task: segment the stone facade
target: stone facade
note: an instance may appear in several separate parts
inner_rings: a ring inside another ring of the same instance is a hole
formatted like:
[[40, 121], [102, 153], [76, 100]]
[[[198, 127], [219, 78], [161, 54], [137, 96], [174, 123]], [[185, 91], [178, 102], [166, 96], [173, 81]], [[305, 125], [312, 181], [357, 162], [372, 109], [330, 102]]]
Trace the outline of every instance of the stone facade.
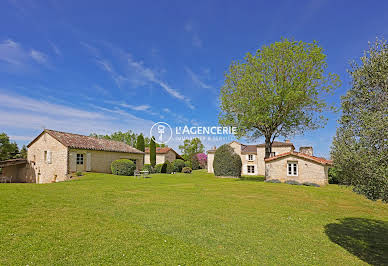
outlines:
[[[156, 154], [156, 164], [162, 164], [168, 160], [170, 162], [171, 162], [177, 159], [181, 159], [181, 158], [173, 149], [168, 147], [163, 147], [165, 148], [158, 148]], [[144, 159], [144, 163], [146, 164], [150, 164], [150, 155], [149, 150], [147, 147]]]
[[[27, 162], [22, 165], [14, 165], [3, 168], [2, 176], [12, 177], [13, 182], [22, 182], [45, 183], [56, 182], [68, 180], [69, 174], [79, 171], [83, 172], [88, 171], [106, 173], [111, 173], [111, 164], [114, 160], [121, 159], [128, 159], [136, 161], [136, 167], [139, 171], [143, 166], [144, 153], [137, 150], [123, 143], [97, 139], [91, 137], [49, 130], [45, 130], [35, 139], [28, 145]], [[62, 141], [67, 141], [75, 145], [82, 146], [105, 145], [107, 150], [98, 150], [83, 148], [71, 148], [63, 144]], [[117, 149], [125, 151], [115, 151], [110, 149]], [[64, 138], [58, 141], [57, 136]]]
[[[289, 180], [293, 180], [297, 181], [301, 183], [306, 182], [315, 183], [320, 185], [324, 185], [328, 184], [328, 171], [329, 165], [321, 163], [291, 154], [291, 155], [272, 160], [265, 163], [266, 167], [266, 180], [277, 179], [283, 182]], [[297, 175], [290, 175], [288, 172], [288, 163], [295, 164], [296, 162], [297, 168]]]

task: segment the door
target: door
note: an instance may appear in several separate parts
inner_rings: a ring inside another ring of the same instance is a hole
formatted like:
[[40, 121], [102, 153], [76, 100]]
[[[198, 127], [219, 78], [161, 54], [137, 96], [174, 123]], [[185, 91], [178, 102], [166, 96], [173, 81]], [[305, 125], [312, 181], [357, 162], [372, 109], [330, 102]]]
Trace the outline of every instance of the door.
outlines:
[[85, 158], [84, 154], [80, 153], [77, 153], [76, 162], [76, 171], [79, 172], [77, 171], [81, 172], [85, 171]]

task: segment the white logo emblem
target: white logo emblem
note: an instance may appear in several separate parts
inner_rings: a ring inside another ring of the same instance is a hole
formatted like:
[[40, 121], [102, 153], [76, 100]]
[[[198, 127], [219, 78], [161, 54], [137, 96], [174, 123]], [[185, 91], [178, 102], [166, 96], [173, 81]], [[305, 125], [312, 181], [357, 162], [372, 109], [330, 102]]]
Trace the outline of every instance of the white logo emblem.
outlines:
[[171, 140], [172, 136], [172, 129], [169, 124], [168, 124], [165, 122], [157, 122], [151, 127], [150, 132], [150, 138], [154, 138], [155, 142], [159, 144], [165, 144], [169, 142]]

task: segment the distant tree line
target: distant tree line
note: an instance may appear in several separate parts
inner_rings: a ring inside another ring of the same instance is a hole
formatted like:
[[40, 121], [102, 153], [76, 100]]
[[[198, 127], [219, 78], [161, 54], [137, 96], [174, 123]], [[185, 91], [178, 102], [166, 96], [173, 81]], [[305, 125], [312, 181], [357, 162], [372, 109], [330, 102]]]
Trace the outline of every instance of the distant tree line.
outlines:
[[[142, 133], [138, 134], [132, 131], [133, 130], [129, 130], [126, 132], [120, 132], [122, 131], [115, 132], [109, 135], [102, 135], [94, 133], [93, 133], [88, 136], [104, 139], [113, 140], [123, 142], [133, 147], [137, 147], [139, 145], [137, 145], [139, 138], [140, 135], [143, 136], [144, 147], [149, 148], [151, 142], [151, 138], [147, 137], [144, 137]], [[161, 144], [155, 143], [156, 147], [163, 147], [167, 146], [165, 144]]]

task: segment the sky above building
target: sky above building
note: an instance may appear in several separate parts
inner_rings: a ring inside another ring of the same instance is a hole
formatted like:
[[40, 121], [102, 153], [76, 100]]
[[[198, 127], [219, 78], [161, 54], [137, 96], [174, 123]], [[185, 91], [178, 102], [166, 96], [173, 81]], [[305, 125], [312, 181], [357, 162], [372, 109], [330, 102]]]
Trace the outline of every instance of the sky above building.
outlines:
[[[379, 1], [367, 5], [365, 1], [150, 1], [15, 1], [0, 1], [0, 132], [5, 132], [20, 145], [27, 144], [45, 128], [89, 135], [91, 133], [108, 134], [117, 130], [143, 132], [146, 136], [154, 122], [165, 121], [173, 127], [189, 125], [209, 127], [218, 125], [219, 104], [218, 99], [225, 72], [232, 61], [242, 59], [247, 52], [253, 53], [263, 45], [267, 45], [284, 37], [307, 42], [317, 40], [327, 56], [328, 70], [339, 75], [343, 85], [326, 101], [340, 107], [340, 97], [351, 87], [348, 71], [350, 60], [358, 60], [368, 46], [368, 41], [374, 41], [376, 37], [383, 38], [388, 34], [388, 1]], [[312, 145], [316, 155], [329, 156], [331, 142], [336, 130], [339, 113], [325, 113], [329, 121], [324, 128], [289, 138], [297, 146]], [[208, 149], [227, 140], [204, 141]], [[177, 148], [179, 141], [174, 141], [170, 146]], [[252, 142], [241, 138], [240, 142], [247, 143]], [[264, 139], [257, 139], [254, 143], [261, 143]]]

